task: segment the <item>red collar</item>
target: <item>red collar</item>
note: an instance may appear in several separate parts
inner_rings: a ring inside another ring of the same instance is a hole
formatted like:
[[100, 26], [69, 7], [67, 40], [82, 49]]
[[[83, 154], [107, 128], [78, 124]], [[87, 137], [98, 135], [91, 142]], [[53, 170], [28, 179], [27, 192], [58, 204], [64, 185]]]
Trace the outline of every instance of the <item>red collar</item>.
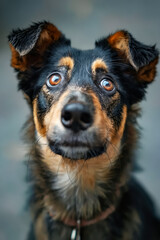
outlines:
[[[79, 220], [68, 219], [70, 218], [65, 218], [61, 220], [65, 225], [72, 227], [77, 227], [78, 223], [80, 226], [80, 227], [84, 227], [87, 226], [92, 225], [109, 217], [115, 210], [115, 206], [113, 205], [112, 205], [96, 217], [90, 220], [83, 220], [83, 219], [81, 220], [77, 219]], [[54, 216], [52, 212], [49, 212], [49, 214], [54, 220]]]

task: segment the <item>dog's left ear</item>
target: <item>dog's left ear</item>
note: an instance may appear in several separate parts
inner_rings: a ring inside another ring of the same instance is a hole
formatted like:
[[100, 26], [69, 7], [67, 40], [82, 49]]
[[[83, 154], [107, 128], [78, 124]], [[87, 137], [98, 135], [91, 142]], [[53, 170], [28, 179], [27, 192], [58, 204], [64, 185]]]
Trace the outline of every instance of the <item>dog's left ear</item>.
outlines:
[[148, 46], [141, 43], [134, 39], [132, 35], [128, 32], [123, 30], [115, 33], [106, 38], [96, 42], [96, 46], [103, 47], [101, 48], [106, 49], [106, 47], [109, 47], [117, 52], [121, 60], [126, 62], [130, 64], [136, 70], [137, 74], [137, 80], [140, 82], [145, 83], [149, 83], [153, 81], [156, 73], [156, 65], [158, 62], [158, 52], [155, 48], [155, 46]]
[[32, 68], [32, 67], [37, 68], [41, 67], [44, 61], [45, 57], [45, 55], [50, 46], [57, 45], [61, 43], [62, 44], [70, 45], [70, 41], [67, 39], [65, 37], [54, 25], [48, 22], [44, 21], [45, 22], [41, 22], [33, 24], [33, 25], [26, 29], [21, 30], [21, 29], [16, 30], [12, 31], [12, 32], [8, 37], [12, 54], [11, 63], [12, 67], [19, 71], [20, 72], [24, 72]]
[[18, 84], [18, 88], [24, 92], [26, 97], [32, 99], [36, 93], [34, 87], [39, 75], [41, 70], [45, 64], [50, 54], [50, 49], [54, 51], [57, 47], [62, 46], [70, 46], [70, 41], [58, 30], [56, 26], [55, 26], [49, 22], [43, 21], [44, 22], [35, 23], [29, 27], [25, 29], [19, 29], [12, 31], [8, 38], [9, 40], [12, 55], [11, 60], [11, 66], [16, 70], [19, 81]]

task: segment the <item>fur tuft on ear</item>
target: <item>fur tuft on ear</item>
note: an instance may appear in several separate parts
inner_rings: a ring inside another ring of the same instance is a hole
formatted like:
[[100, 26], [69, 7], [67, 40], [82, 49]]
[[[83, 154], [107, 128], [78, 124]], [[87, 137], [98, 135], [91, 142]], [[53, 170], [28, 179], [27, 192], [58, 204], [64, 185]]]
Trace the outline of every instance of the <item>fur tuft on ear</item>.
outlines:
[[23, 56], [27, 54], [32, 50], [36, 43], [38, 39], [44, 25], [44, 23], [38, 23], [40, 24], [35, 24], [33, 25], [29, 28], [23, 30], [17, 29], [19, 30], [13, 30], [11, 34], [8, 37], [8, 39], [11, 44], [19, 54], [21, 56]]
[[52, 24], [48, 22], [44, 21], [45, 22], [36, 23], [31, 26], [27, 29], [21, 30], [20, 29], [12, 31], [12, 32], [8, 37], [12, 54], [11, 65], [16, 69], [23, 72], [27, 70], [32, 67], [38, 67], [42, 65], [44, 57], [44, 55], [48, 48], [53, 44], [64, 43], [68, 45], [70, 45], [70, 41], [66, 39], [62, 33]]
[[145, 83], [149, 83], [153, 81], [156, 73], [156, 65], [158, 62], [158, 54], [159, 56], [158, 50], [154, 47], [156, 46], [149, 46], [142, 44], [144, 43], [139, 42], [128, 32], [124, 30], [121, 30], [97, 42], [96, 41], [96, 46], [101, 47], [105, 49], [108, 47], [116, 51], [119, 56], [121, 57], [122, 61], [124, 61], [130, 64], [137, 71], [138, 75], [138, 80]]

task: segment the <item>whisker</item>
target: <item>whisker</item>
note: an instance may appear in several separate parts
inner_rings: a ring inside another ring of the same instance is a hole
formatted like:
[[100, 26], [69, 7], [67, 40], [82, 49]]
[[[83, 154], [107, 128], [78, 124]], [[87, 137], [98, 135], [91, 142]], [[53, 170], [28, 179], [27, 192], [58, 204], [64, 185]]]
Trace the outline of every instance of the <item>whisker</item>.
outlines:
[[57, 173], [56, 171], [57, 176], [58, 176], [60, 168], [61, 163], [62, 165], [63, 159], [61, 156], [61, 161], [60, 159], [57, 169]]
[[70, 177], [70, 174], [68, 170], [67, 165], [69, 168], [68, 164], [65, 164], [65, 166], [68, 178], [72, 186], [73, 185], [74, 185], [73, 179]]
[[89, 75], [91, 76], [92, 75], [91, 72], [90, 73], [88, 69], [86, 65], [86, 70]]

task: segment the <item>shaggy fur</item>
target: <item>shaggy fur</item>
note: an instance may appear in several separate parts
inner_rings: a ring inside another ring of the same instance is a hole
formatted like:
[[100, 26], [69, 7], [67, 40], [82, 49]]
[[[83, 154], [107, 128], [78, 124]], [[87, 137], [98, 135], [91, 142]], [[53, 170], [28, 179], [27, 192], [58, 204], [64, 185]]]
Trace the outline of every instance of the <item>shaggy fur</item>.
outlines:
[[[29, 153], [32, 188], [31, 189], [30, 206], [33, 220], [28, 240], [62, 240], [77, 239], [80, 235], [82, 240], [121, 240], [156, 240], [160, 239], [160, 224], [154, 210], [153, 204], [147, 194], [131, 176], [131, 172], [135, 161], [134, 152], [137, 146], [138, 133], [136, 119], [139, 114], [137, 104], [144, 98], [147, 86], [153, 81], [156, 73], [156, 65], [158, 61], [158, 52], [155, 46], [148, 46], [136, 41], [129, 32], [122, 30], [108, 36], [96, 42], [94, 49], [84, 51], [72, 48], [68, 39], [53, 25], [47, 22], [39, 22], [26, 29], [13, 31], [9, 36], [10, 47], [12, 54], [11, 65], [16, 70], [19, 81], [18, 86], [22, 90], [31, 110], [31, 116], [25, 125], [26, 131], [25, 137], [29, 143], [30, 147]], [[74, 227], [79, 235], [76, 239], [73, 234]], [[77, 220], [81, 220], [80, 227], [78, 232], [78, 225], [74, 224]], [[91, 220], [95, 220], [94, 224], [89, 224]], [[106, 211], [110, 213], [102, 217]]]

